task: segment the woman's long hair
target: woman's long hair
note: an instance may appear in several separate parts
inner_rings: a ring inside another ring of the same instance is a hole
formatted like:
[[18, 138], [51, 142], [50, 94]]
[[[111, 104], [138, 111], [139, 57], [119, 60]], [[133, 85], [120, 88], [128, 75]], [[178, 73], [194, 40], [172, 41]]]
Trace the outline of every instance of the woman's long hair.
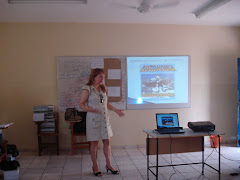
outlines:
[[[105, 74], [103, 70], [98, 68], [92, 70], [90, 75], [89, 78], [88, 83], [85, 85], [89, 85], [89, 86], [93, 84], [94, 78], [101, 73]], [[100, 87], [103, 93], [104, 92], [105, 94], [106, 90], [105, 85], [100, 85]]]

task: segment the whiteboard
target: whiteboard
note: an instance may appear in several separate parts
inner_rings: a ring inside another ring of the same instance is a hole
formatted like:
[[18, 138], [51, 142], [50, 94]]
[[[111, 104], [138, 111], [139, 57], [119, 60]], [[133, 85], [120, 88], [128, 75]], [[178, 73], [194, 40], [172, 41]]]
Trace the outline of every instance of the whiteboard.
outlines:
[[80, 107], [79, 108], [80, 99], [82, 88], [88, 81], [89, 76], [91, 72], [91, 69], [98, 68], [104, 68], [104, 58], [117, 58], [121, 60], [121, 78], [122, 80], [120, 85], [122, 90], [121, 99], [119, 102], [108, 102], [118, 109], [126, 109], [126, 88], [127, 90], [126, 83], [126, 57], [124, 56], [117, 57], [107, 56], [95, 56], [97, 57], [91, 56], [61, 56], [57, 58], [57, 76], [58, 98], [58, 112], [65, 112], [66, 108], [72, 108], [74, 107], [80, 111], [82, 111]]

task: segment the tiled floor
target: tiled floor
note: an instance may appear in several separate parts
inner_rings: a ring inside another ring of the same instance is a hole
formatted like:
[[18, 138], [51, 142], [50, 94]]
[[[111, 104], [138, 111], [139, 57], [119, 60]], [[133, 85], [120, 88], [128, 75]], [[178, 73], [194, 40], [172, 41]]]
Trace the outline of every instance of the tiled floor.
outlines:
[[[59, 156], [55, 155], [44, 155], [39, 157], [36, 152], [21, 152], [17, 159], [20, 163], [20, 180], [47, 180], [49, 179], [66, 180], [74, 179], [79, 180], [99, 179], [106, 180], [143, 180], [147, 179], [147, 172], [146, 168], [147, 166], [146, 149], [142, 147], [128, 147], [124, 148], [112, 148], [112, 162], [115, 168], [120, 171], [120, 175], [114, 175], [105, 171], [105, 158], [101, 149], [98, 150], [98, 163], [103, 175], [102, 177], [95, 177], [92, 172], [92, 163], [88, 151], [84, 150], [78, 152], [72, 156], [70, 151], [61, 151]], [[201, 176], [201, 165], [188, 165], [186, 166], [176, 166], [175, 168], [169, 167], [159, 168], [159, 180], [169, 180], [167, 179], [176, 180], [189, 179], [213, 180], [218, 179], [218, 173], [206, 166], [205, 167], [205, 172], [204, 176]], [[221, 158], [221, 180], [235, 180], [240, 179], [240, 174], [237, 176], [230, 176], [229, 173], [240, 173], [240, 148], [222, 145], [221, 150], [222, 157]], [[163, 165], [173, 163], [200, 162], [202, 157], [201, 152], [193, 153], [186, 153], [167, 155], [161, 155], [159, 159], [159, 165]], [[207, 162], [214, 167], [218, 168], [218, 154], [213, 148], [205, 147], [205, 160], [207, 157]], [[155, 165], [156, 162], [155, 156], [150, 156], [150, 162]], [[155, 177], [150, 173], [150, 180], [155, 179]], [[236, 161], [227, 160], [229, 159], [235, 160]]]

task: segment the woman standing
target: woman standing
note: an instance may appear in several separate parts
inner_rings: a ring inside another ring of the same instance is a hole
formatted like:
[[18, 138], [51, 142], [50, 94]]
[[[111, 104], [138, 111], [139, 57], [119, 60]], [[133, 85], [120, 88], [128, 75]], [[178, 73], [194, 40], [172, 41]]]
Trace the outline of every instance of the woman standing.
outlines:
[[90, 141], [90, 153], [93, 164], [93, 172], [95, 176], [103, 176], [99, 170], [97, 162], [97, 153], [98, 143], [101, 139], [103, 143], [103, 151], [106, 158], [106, 167], [107, 172], [110, 171], [114, 174], [119, 174], [119, 172], [112, 167], [111, 160], [111, 155], [110, 138], [113, 135], [109, 120], [108, 109], [112, 110], [120, 116], [120, 117], [125, 115], [122, 111], [115, 108], [110, 104], [108, 102], [106, 92], [107, 91], [105, 85], [103, 85], [103, 80], [104, 82], [105, 75], [103, 70], [98, 68], [93, 70], [89, 77], [89, 81], [82, 89], [80, 104], [80, 108], [87, 112], [86, 123], [86, 130], [87, 140]]

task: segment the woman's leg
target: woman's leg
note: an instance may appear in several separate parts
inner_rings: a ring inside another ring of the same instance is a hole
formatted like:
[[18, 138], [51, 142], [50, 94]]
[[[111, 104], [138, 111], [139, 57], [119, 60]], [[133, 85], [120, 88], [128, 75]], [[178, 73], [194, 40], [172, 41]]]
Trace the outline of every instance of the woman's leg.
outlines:
[[110, 139], [106, 139], [102, 140], [103, 142], [103, 148], [104, 154], [106, 158], [106, 168], [107, 172], [109, 170], [114, 174], [119, 174], [119, 171], [115, 170], [112, 166], [111, 161], [111, 152]]
[[99, 171], [97, 163], [97, 155], [98, 141], [90, 141], [90, 151], [91, 159], [93, 163], [93, 169], [94, 173], [100, 172]]
[[110, 139], [104, 139], [102, 140], [103, 144], [103, 151], [106, 158], [106, 166], [111, 169], [112, 169], [111, 158], [111, 150], [110, 143]]

